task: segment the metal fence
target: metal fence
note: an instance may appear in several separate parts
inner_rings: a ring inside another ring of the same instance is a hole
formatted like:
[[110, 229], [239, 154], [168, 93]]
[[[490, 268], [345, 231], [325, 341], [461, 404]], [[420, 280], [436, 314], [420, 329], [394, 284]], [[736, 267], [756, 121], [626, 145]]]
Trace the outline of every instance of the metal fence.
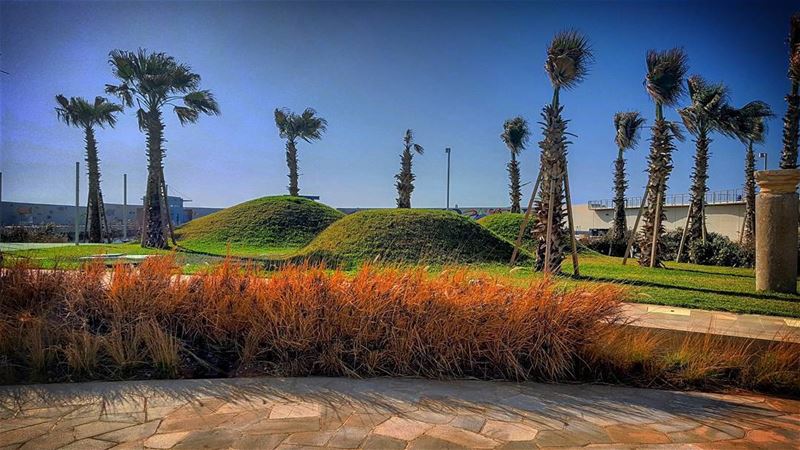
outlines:
[[[705, 196], [705, 205], [722, 204], [735, 204], [744, 202], [743, 193], [743, 189], [730, 189], [726, 190], [707, 192]], [[682, 193], [680, 194], [672, 194], [665, 197], [663, 206], [688, 206], [692, 196], [688, 193]], [[611, 209], [613, 206], [613, 199], [604, 199], [602, 200], [589, 200], [588, 205], [589, 209]], [[642, 201], [642, 197], [628, 197], [625, 200], [625, 208], [638, 208]]]

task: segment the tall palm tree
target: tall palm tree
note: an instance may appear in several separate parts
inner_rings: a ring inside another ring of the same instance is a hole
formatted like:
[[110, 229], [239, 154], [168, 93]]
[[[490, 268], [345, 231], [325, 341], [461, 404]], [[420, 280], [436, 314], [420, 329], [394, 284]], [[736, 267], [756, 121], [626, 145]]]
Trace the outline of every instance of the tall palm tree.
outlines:
[[95, 125], [104, 128], [106, 124], [113, 128], [116, 123], [116, 114], [122, 111], [122, 106], [108, 101], [102, 97], [96, 97], [93, 103], [81, 97], [72, 97], [68, 99], [62, 95], [57, 95], [56, 100], [58, 105], [55, 109], [59, 120], [70, 126], [82, 128], [84, 131], [86, 158], [88, 173], [87, 227], [89, 242], [98, 243], [102, 241], [103, 229], [109, 233], [100, 184], [100, 174], [97, 144], [94, 132]]
[[169, 218], [163, 164], [165, 153], [164, 144], [164, 126], [162, 109], [171, 105], [181, 124], [195, 123], [202, 114], [219, 115], [219, 107], [212, 93], [207, 90], [199, 90], [201, 77], [192, 71], [188, 65], [178, 63], [173, 57], [159, 52], [150, 53], [143, 49], [136, 51], [112, 50], [109, 61], [114, 76], [121, 82], [117, 85], [106, 84], [106, 92], [118, 96], [126, 107], [137, 106], [138, 128], [146, 134], [146, 153], [148, 161], [148, 172], [144, 205], [145, 220], [143, 224], [142, 247], [167, 248], [166, 230], [171, 226]]
[[745, 211], [741, 241], [743, 245], [750, 247], [754, 246], [755, 232], [755, 182], [754, 178], [755, 164], [754, 144], [764, 143], [767, 129], [765, 120], [773, 115], [769, 105], [761, 101], [752, 101], [736, 111], [736, 118], [733, 132], [746, 145], [745, 158], [745, 178], [744, 189]]
[[296, 145], [298, 139], [308, 142], [321, 139], [322, 135], [327, 130], [327, 121], [323, 118], [317, 116], [315, 110], [311, 108], [307, 108], [299, 115], [285, 108], [281, 109], [275, 109], [274, 115], [280, 138], [286, 139], [286, 159], [289, 170], [289, 185], [288, 187], [290, 195], [295, 196], [299, 195], [298, 178], [299, 178], [298, 167], [297, 149]]
[[[663, 223], [665, 218], [664, 210], [660, 206], [666, 192], [666, 184], [672, 169], [672, 154], [674, 150], [673, 139], [682, 139], [678, 125], [665, 119], [663, 111], [664, 106], [674, 106], [683, 94], [683, 81], [688, 69], [688, 59], [683, 49], [675, 48], [661, 52], [649, 50], [646, 57], [647, 73], [645, 82], [646, 90], [656, 105], [655, 121], [653, 126], [648, 164], [649, 177], [646, 192], [648, 206], [644, 214], [642, 232], [639, 237], [642, 251], [639, 261], [639, 265], [658, 267], [663, 266], [661, 257], [663, 250], [662, 238], [664, 231]], [[655, 242], [655, 254], [651, 254], [652, 243]]]
[[414, 189], [414, 184], [415, 176], [412, 171], [412, 161], [414, 152], [420, 155], [424, 153], [424, 148], [418, 144], [414, 143], [413, 130], [407, 129], [403, 138], [404, 144], [404, 149], [401, 155], [401, 169], [399, 173], [395, 175], [398, 197], [396, 201], [398, 208], [411, 208], [411, 195]]
[[617, 112], [614, 117], [614, 124], [616, 132], [615, 141], [618, 148], [618, 155], [615, 161], [614, 184], [614, 217], [611, 232], [611, 242], [622, 242], [627, 228], [625, 209], [625, 197], [627, 185], [624, 154], [626, 150], [632, 149], [638, 144], [639, 136], [639, 131], [645, 121], [638, 111]]
[[709, 83], [697, 74], [687, 79], [687, 84], [690, 104], [678, 111], [685, 127], [695, 138], [696, 149], [690, 194], [690, 201], [687, 233], [690, 240], [698, 239], [706, 236], [705, 225], [705, 196], [707, 189], [709, 150], [709, 146], [712, 141], [709, 136], [713, 132], [720, 132], [727, 135], [732, 134], [735, 110], [728, 105], [728, 89], [723, 83]]
[[540, 194], [535, 206], [538, 221], [534, 228], [534, 236], [537, 242], [537, 259], [535, 265], [536, 270], [548, 269], [554, 272], [559, 272], [570, 237], [564, 226], [565, 201], [563, 180], [567, 167], [566, 153], [569, 142], [566, 136], [566, 122], [561, 115], [563, 107], [559, 103], [560, 91], [576, 87], [586, 76], [593, 57], [588, 40], [577, 31], [564, 31], [555, 35], [548, 48], [545, 68], [553, 87], [553, 100], [543, 108], [542, 117], [543, 139], [539, 144], [541, 151], [540, 161], [542, 178]]
[[525, 147], [529, 139], [530, 133], [527, 121], [521, 117], [517, 117], [505, 121], [503, 133], [499, 136], [508, 148], [511, 155], [511, 159], [507, 166], [510, 180], [510, 187], [511, 213], [521, 213], [520, 201], [521, 197], [520, 186], [520, 171], [517, 157]]
[[788, 76], [791, 82], [791, 92], [786, 96], [787, 106], [787, 110], [784, 118], [783, 141], [783, 146], [780, 164], [781, 169], [792, 169], [797, 168], [798, 148], [798, 136], [800, 132], [800, 93], [798, 92], [800, 88], [800, 14], [796, 14], [791, 18], [790, 27], [790, 32], [788, 41], [789, 47], [789, 67]]

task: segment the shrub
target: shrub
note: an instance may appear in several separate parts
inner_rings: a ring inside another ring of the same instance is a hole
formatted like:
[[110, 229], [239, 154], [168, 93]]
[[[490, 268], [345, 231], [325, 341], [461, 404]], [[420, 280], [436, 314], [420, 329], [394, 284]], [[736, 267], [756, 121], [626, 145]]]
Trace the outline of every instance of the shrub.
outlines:
[[[512, 243], [515, 243], [525, 215], [521, 213], [501, 212], [502, 213], [491, 214], [478, 219], [477, 223], [491, 231], [496, 235]], [[536, 245], [532, 235], [535, 218], [532, 214], [524, 232], [521, 246], [529, 251], [534, 249]]]
[[21, 265], [5, 269], [0, 276], [0, 290], [4, 293], [0, 305], [0, 358], [10, 362], [13, 381], [59, 380], [254, 375], [304, 376], [418, 376], [438, 378], [465, 377], [523, 380], [558, 380], [571, 378], [583, 348], [598, 339], [609, 326], [620, 321], [622, 287], [597, 285], [565, 291], [544, 280], [523, 288], [505, 285], [485, 276], [454, 268], [434, 276], [423, 270], [362, 267], [353, 275], [307, 266], [286, 267], [265, 279], [255, 271], [224, 264], [207, 276], [172, 278], [177, 270], [166, 257], [145, 261], [138, 271], [118, 266], [104, 284], [103, 271], [93, 266], [79, 271], [37, 271]]
[[52, 243], [67, 242], [67, 235], [58, 231], [55, 224], [50, 223], [42, 225], [12, 226], [6, 226], [0, 227], [0, 241], [7, 242], [44, 243]]
[[688, 247], [688, 251], [689, 261], [696, 264], [738, 267], [753, 267], [755, 258], [753, 250], [733, 242], [726, 237], [716, 233], [708, 233], [705, 244], [702, 240], [696, 240], [690, 243]]

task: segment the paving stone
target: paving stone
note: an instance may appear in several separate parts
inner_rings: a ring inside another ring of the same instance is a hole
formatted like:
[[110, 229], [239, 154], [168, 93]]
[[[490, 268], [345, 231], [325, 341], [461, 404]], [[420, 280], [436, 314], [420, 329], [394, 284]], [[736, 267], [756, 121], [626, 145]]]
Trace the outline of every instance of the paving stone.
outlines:
[[467, 447], [457, 444], [425, 435], [413, 440], [406, 448], [408, 450], [467, 450]]
[[270, 419], [257, 422], [248, 427], [247, 431], [251, 433], [293, 433], [311, 431], [320, 431], [319, 418], [300, 418], [298, 419], [280, 419], [274, 420]]
[[387, 436], [406, 441], [410, 441], [420, 436], [432, 427], [432, 425], [419, 421], [398, 417], [392, 417], [373, 429], [373, 433]]
[[176, 450], [218, 449], [226, 449], [230, 447], [240, 439], [241, 433], [235, 431], [221, 430], [214, 430], [210, 431], [195, 431], [191, 432], [172, 448]]
[[737, 437], [716, 429], [703, 425], [690, 430], [670, 433], [667, 434], [670, 440], [674, 443], [688, 443], [709, 442], [721, 440], [732, 440]]
[[496, 450], [530, 450], [538, 448], [535, 441], [513, 441], [505, 443], [496, 448]]
[[145, 440], [144, 444], [147, 448], [168, 449], [173, 447], [191, 432], [186, 431], [181, 432], [176, 432], [153, 435]]
[[288, 444], [318, 446], [324, 446], [330, 439], [333, 435], [333, 432], [316, 431], [302, 432], [292, 434], [282, 442]]
[[403, 417], [414, 420], [431, 424], [445, 424], [449, 422], [454, 419], [453, 415], [444, 414], [436, 412], [429, 410], [419, 410], [409, 413], [403, 414]]
[[357, 427], [362, 427], [373, 428], [383, 422], [387, 420], [390, 416], [386, 414], [369, 414], [355, 413], [348, 418], [343, 424], [346, 426]]
[[666, 444], [671, 442], [665, 434], [645, 426], [625, 425], [613, 425], [605, 428], [607, 433], [615, 443], [630, 444]]
[[289, 436], [286, 434], [265, 434], [261, 435], [245, 435], [241, 437], [231, 445], [231, 450], [251, 450], [255, 449], [262, 450], [273, 450], [283, 441]]
[[183, 431], [206, 430], [216, 427], [230, 420], [235, 418], [235, 414], [210, 414], [205, 416], [201, 415], [199, 416], [193, 415], [189, 416], [185, 415], [169, 415], [165, 418], [161, 420], [161, 424], [158, 430], [161, 433], [176, 431]]
[[283, 419], [300, 418], [319, 417], [321, 414], [321, 406], [315, 403], [299, 402], [301, 403], [279, 404], [275, 405], [272, 409], [269, 416], [270, 419]]
[[426, 435], [470, 448], [493, 448], [500, 443], [477, 433], [447, 425], [437, 425], [426, 432]]
[[29, 417], [25, 418], [16, 418], [6, 419], [0, 420], [0, 433], [3, 433], [12, 430], [26, 427], [42, 423], [48, 422], [48, 418], [38, 418]]
[[74, 434], [76, 439], [81, 439], [88, 438], [113, 431], [132, 426], [132, 423], [116, 422], [112, 422], [95, 421], [84, 424], [74, 427]]
[[21, 444], [49, 432], [53, 425], [52, 423], [48, 422], [42, 423], [15, 429], [1, 433], [0, 434], [0, 442], [7, 444]]
[[132, 426], [96, 436], [97, 439], [105, 440], [120, 443], [141, 440], [145, 439], [154, 434], [159, 427], [160, 422], [159, 419], [139, 425], [134, 425]]
[[481, 431], [481, 434], [498, 440], [507, 441], [522, 441], [533, 440], [539, 431], [526, 425], [510, 422], [506, 422], [495, 420], [488, 420]]
[[452, 420], [449, 425], [460, 428], [477, 433], [480, 431], [486, 422], [486, 419], [483, 417], [475, 415], [459, 415]]
[[60, 450], [105, 450], [110, 448], [114, 446], [115, 444], [111, 442], [94, 439], [89, 438], [76, 441], [66, 446], [60, 448]]
[[370, 428], [358, 427], [349, 427], [345, 426], [336, 431], [328, 443], [326, 447], [337, 448], [345, 448], [349, 449], [354, 448], [358, 448], [361, 443], [370, 432]]
[[372, 434], [366, 438], [361, 447], [364, 450], [402, 450], [406, 448], [408, 442], [386, 436]]
[[51, 431], [45, 434], [32, 439], [24, 443], [20, 448], [20, 450], [52, 450], [60, 448], [71, 443], [75, 440], [72, 430], [63, 430], [59, 431]]

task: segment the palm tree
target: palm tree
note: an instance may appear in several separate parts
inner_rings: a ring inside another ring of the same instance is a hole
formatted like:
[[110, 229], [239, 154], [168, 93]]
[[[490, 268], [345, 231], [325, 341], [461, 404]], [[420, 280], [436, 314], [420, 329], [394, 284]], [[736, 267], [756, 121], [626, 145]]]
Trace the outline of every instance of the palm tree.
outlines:
[[625, 166], [624, 151], [632, 149], [638, 144], [639, 136], [639, 131], [645, 120], [638, 111], [617, 112], [614, 117], [614, 124], [616, 132], [615, 141], [618, 148], [618, 156], [615, 162], [614, 185], [614, 217], [611, 232], [611, 243], [618, 243], [623, 241], [627, 227], [625, 209], [625, 197], [627, 185]]
[[521, 213], [520, 201], [521, 197], [520, 186], [520, 171], [518, 162], [516, 158], [525, 147], [528, 142], [530, 133], [527, 121], [521, 117], [517, 117], [505, 121], [504, 126], [504, 130], [500, 137], [510, 151], [511, 159], [507, 166], [510, 180], [510, 189], [511, 213]]
[[320, 140], [327, 127], [327, 121], [323, 118], [317, 116], [315, 110], [311, 108], [307, 108], [299, 115], [285, 108], [281, 109], [275, 109], [274, 115], [280, 138], [286, 139], [286, 159], [289, 170], [289, 185], [288, 187], [290, 195], [295, 196], [299, 195], [298, 178], [299, 179], [296, 140], [301, 139], [309, 143], [314, 140]]
[[55, 109], [59, 120], [70, 126], [78, 127], [84, 130], [89, 184], [87, 206], [87, 222], [89, 242], [98, 243], [102, 241], [103, 229], [109, 233], [100, 184], [100, 176], [98, 152], [94, 131], [95, 125], [104, 128], [106, 124], [113, 128], [116, 123], [116, 113], [122, 112], [122, 106], [108, 101], [102, 97], [96, 97], [93, 103], [81, 97], [72, 97], [68, 99], [62, 95], [57, 95], [56, 100], [58, 105]]
[[707, 188], [709, 151], [709, 146], [712, 141], [709, 136], [712, 132], [720, 132], [728, 135], [732, 134], [735, 110], [728, 105], [728, 88], [721, 83], [709, 83], [700, 76], [694, 75], [687, 80], [688, 92], [691, 103], [678, 111], [685, 127], [695, 138], [696, 149], [690, 194], [690, 203], [687, 221], [687, 232], [690, 240], [705, 238], [706, 234], [704, 201]]
[[800, 14], [796, 14], [791, 18], [790, 27], [790, 33], [788, 41], [789, 47], [789, 67], [788, 76], [791, 82], [791, 89], [790, 94], [786, 96], [787, 106], [787, 110], [784, 118], [783, 141], [783, 146], [780, 165], [781, 169], [792, 169], [797, 168], [798, 148], [798, 136], [800, 128], [800, 94], [798, 91], [800, 88]]
[[649, 50], [646, 57], [647, 73], [645, 82], [646, 90], [656, 105], [655, 120], [653, 125], [648, 166], [649, 177], [646, 192], [648, 206], [644, 214], [640, 245], [642, 251], [639, 261], [639, 265], [657, 267], [662, 266], [661, 257], [663, 250], [662, 236], [664, 232], [663, 224], [665, 217], [661, 204], [666, 192], [666, 184], [672, 169], [672, 154], [674, 150], [673, 139], [682, 139], [678, 125], [664, 119], [663, 107], [675, 105], [683, 93], [683, 80], [686, 74], [688, 58], [683, 49], [674, 48], [661, 52]]
[[395, 175], [397, 192], [398, 192], [397, 205], [398, 208], [411, 208], [411, 195], [414, 189], [413, 184], [415, 177], [412, 171], [412, 165], [413, 153], [424, 154], [424, 148], [418, 144], [413, 142], [413, 133], [411, 129], [405, 131], [404, 140], [404, 149], [401, 155], [401, 169], [399, 173]]
[[146, 153], [148, 160], [148, 172], [144, 205], [145, 216], [142, 233], [142, 247], [167, 248], [166, 229], [171, 227], [168, 210], [163, 164], [165, 154], [163, 133], [164, 129], [162, 111], [164, 107], [171, 106], [181, 124], [194, 123], [199, 119], [200, 114], [219, 115], [219, 107], [212, 93], [207, 90], [199, 90], [201, 78], [186, 65], [177, 63], [174, 58], [163, 53], [149, 53], [143, 49], [135, 51], [112, 50], [109, 61], [114, 75], [121, 83], [117, 85], [106, 85], [106, 92], [118, 96], [126, 107], [138, 106], [136, 114], [139, 128], [146, 136]]
[[593, 56], [587, 39], [576, 31], [565, 31], [557, 34], [548, 47], [545, 67], [553, 87], [553, 98], [551, 103], [543, 108], [542, 117], [543, 139], [539, 144], [541, 151], [540, 161], [542, 178], [540, 194], [535, 206], [536, 213], [538, 220], [534, 228], [534, 236], [537, 242], [537, 259], [535, 265], [536, 270], [547, 270], [559, 272], [570, 237], [564, 226], [565, 201], [563, 180], [567, 167], [566, 153], [569, 142], [566, 137], [566, 121], [560, 116], [563, 108], [558, 102], [561, 89], [568, 90], [578, 85], [587, 75]]
[[736, 118], [734, 128], [734, 133], [746, 145], [745, 160], [745, 178], [744, 189], [745, 211], [741, 241], [743, 245], [750, 247], [754, 246], [755, 226], [755, 182], [754, 177], [755, 165], [754, 144], [760, 144], [765, 141], [766, 131], [766, 118], [773, 116], [770, 106], [761, 101], [752, 101], [736, 111]]

